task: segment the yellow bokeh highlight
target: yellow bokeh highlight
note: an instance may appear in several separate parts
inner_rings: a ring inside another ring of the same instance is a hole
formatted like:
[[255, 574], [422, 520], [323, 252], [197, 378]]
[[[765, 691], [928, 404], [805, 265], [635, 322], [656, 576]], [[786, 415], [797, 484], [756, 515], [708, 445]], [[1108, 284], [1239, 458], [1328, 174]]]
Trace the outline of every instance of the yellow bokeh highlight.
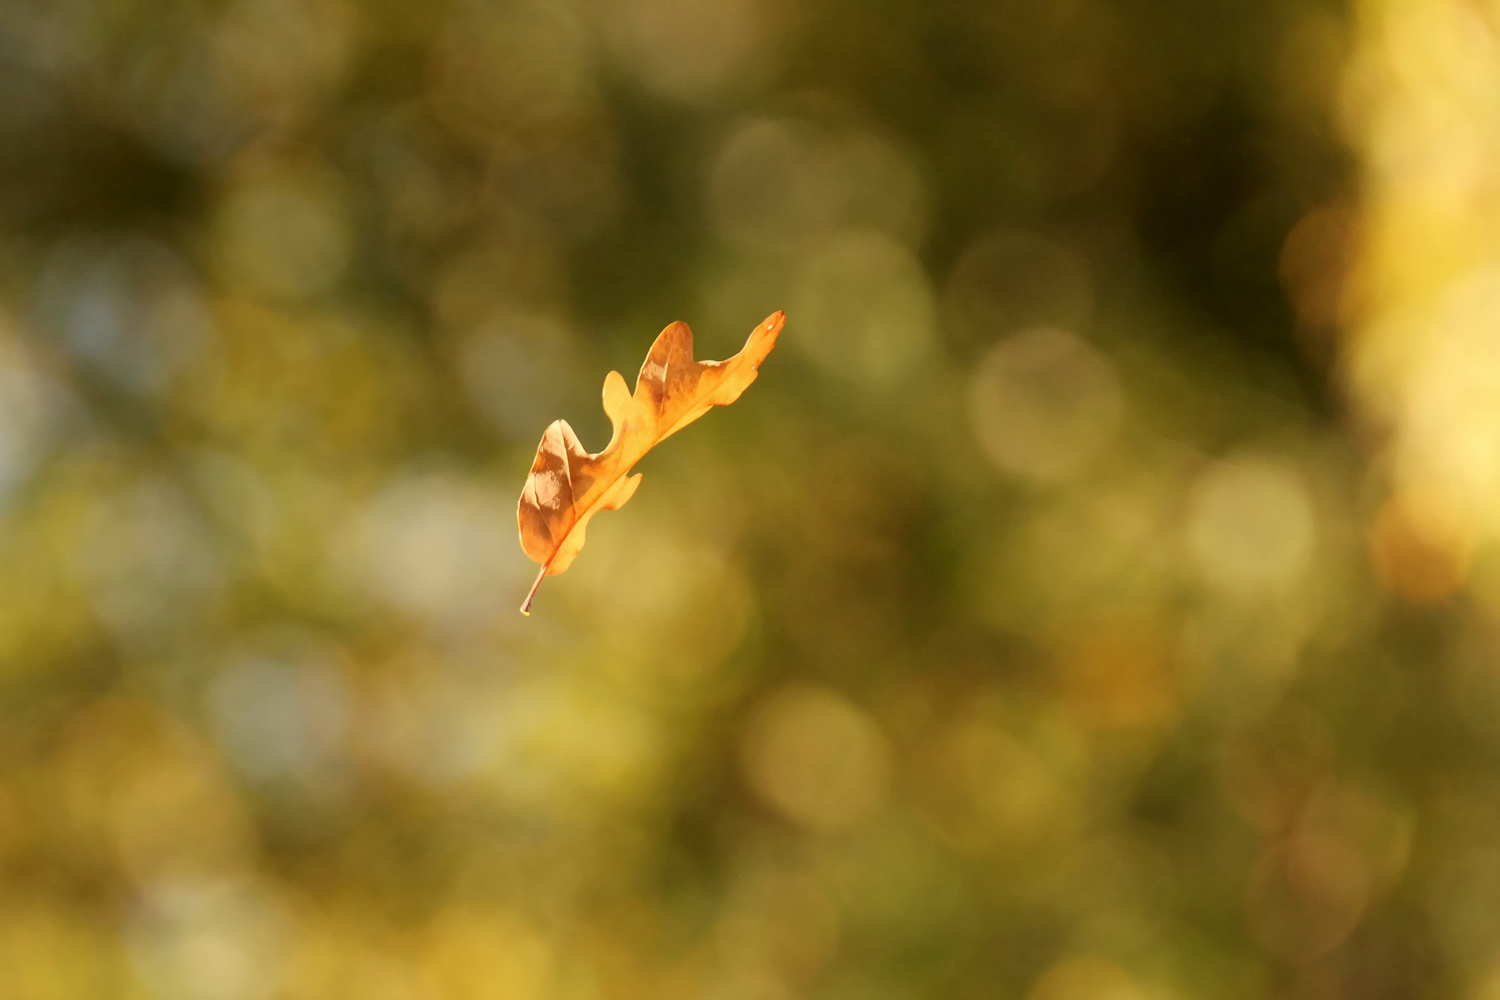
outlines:
[[1350, 140], [1362, 156], [1364, 198], [1358, 225], [1361, 243], [1347, 295], [1352, 308], [1345, 365], [1358, 404], [1390, 435], [1386, 449], [1394, 492], [1439, 494], [1442, 507], [1471, 522], [1473, 533], [1447, 528], [1451, 514], [1428, 519], [1423, 506], [1402, 505], [1403, 528], [1390, 507], [1376, 518], [1373, 543], [1376, 566], [1391, 588], [1420, 601], [1435, 599], [1464, 582], [1470, 547], [1491, 548], [1500, 537], [1500, 283], [1500, 119], [1496, 115], [1500, 81], [1500, 55], [1493, 7], [1453, 0], [1419, 3], [1368, 0], [1358, 5], [1356, 48], [1343, 87], [1343, 113]]

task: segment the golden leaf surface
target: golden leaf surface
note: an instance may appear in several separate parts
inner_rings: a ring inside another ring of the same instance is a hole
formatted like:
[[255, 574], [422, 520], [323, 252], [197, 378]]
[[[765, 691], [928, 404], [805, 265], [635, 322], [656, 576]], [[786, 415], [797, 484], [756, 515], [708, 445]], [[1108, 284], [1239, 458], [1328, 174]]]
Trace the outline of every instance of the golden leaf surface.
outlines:
[[692, 332], [680, 321], [667, 326], [655, 340], [639, 373], [633, 395], [628, 393], [624, 377], [612, 370], [603, 385], [603, 407], [613, 426], [612, 439], [602, 452], [587, 454], [567, 421], [555, 420], [545, 431], [518, 504], [518, 521], [521, 545], [529, 558], [543, 565], [520, 610], [526, 615], [543, 577], [563, 573], [584, 546], [587, 523], [598, 511], [620, 509], [634, 493], [643, 475], [629, 471], [652, 447], [705, 414], [712, 407], [732, 404], [758, 376], [758, 366], [771, 351], [784, 324], [784, 312], [776, 312], [755, 328], [741, 351], [725, 361], [694, 361]]

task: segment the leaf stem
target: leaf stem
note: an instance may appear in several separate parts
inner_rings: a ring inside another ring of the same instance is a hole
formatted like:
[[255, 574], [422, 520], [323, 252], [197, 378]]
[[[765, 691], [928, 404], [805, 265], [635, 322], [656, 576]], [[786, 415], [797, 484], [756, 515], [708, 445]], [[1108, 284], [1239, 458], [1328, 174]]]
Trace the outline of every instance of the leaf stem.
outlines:
[[523, 615], [530, 615], [530, 609], [534, 596], [547, 572], [550, 565], [550, 561], [543, 564], [520, 609]]

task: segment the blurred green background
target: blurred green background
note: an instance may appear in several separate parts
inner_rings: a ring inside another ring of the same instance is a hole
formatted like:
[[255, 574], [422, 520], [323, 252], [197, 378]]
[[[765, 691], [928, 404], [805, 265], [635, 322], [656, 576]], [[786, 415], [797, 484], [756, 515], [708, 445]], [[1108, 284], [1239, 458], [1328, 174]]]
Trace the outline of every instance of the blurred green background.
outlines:
[[[979, 1000], [1500, 997], [1500, 105], [1500, 4], [1483, 0], [0, 0], [0, 998], [7, 1000]], [[727, 358], [777, 308], [789, 323], [754, 388], [645, 459], [643, 488], [625, 510], [600, 516], [574, 569], [543, 584], [531, 619], [515, 611], [535, 571], [518, 546], [514, 507], [542, 429], [561, 416], [596, 450], [609, 436], [597, 395], [607, 370], [634, 376], [656, 332], [678, 318], [694, 326], [699, 358]]]

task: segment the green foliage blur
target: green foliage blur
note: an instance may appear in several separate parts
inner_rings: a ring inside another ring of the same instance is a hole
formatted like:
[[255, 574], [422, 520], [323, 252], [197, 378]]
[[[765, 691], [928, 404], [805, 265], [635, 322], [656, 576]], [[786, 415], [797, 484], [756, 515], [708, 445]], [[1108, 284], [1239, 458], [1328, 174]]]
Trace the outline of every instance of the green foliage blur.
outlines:
[[[1366, 195], [1360, 171], [1416, 151], [1442, 157], [1442, 133], [1362, 146], [1357, 116], [1409, 78], [1345, 72], [1362, 44], [1355, 12], [1328, 0], [6, 0], [0, 3], [0, 997], [4, 1000], [1215, 1000], [1500, 996], [1500, 589], [1474, 590], [1481, 558], [1432, 526], [1446, 523], [1418, 498], [1387, 504], [1381, 425], [1352, 403], [1341, 365]], [[632, 503], [595, 519], [575, 567], [543, 583], [530, 619], [516, 612], [536, 569], [517, 545], [514, 506], [543, 428], [561, 416], [592, 450], [608, 441], [597, 393], [609, 369], [633, 376], [661, 327], [687, 320], [702, 358], [727, 358], [777, 308], [788, 326], [752, 389], [648, 456]]]

